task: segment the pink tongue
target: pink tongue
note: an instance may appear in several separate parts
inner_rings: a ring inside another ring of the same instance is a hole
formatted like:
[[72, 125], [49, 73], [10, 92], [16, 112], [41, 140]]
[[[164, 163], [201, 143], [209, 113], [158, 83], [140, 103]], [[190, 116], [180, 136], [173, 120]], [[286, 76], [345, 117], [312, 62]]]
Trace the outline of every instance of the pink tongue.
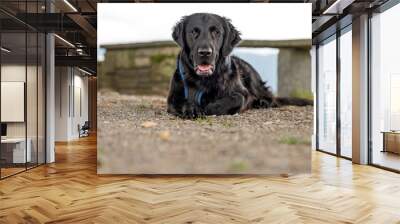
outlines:
[[210, 65], [198, 65], [198, 69], [202, 71], [206, 71], [210, 70], [212, 66]]

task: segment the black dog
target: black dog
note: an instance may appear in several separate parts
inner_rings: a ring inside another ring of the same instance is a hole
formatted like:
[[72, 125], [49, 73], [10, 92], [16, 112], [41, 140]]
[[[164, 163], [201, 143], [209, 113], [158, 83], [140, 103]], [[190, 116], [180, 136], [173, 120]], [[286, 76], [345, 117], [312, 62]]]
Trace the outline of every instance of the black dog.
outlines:
[[274, 97], [268, 86], [266, 87], [260, 76], [252, 66], [240, 58], [230, 55], [234, 47], [241, 41], [240, 34], [231, 23], [229, 19], [213, 14], [199, 13], [184, 17], [176, 25], [173, 29], [173, 38], [182, 49], [177, 59], [177, 68], [173, 76], [171, 81], [168, 99], [168, 112], [184, 118], [194, 118], [205, 115], [218, 115], [235, 114], [250, 108], [261, 108], [276, 107], [282, 105], [296, 105], [301, 106], [312, 105], [312, 101], [308, 100], [293, 98], [280, 98]]

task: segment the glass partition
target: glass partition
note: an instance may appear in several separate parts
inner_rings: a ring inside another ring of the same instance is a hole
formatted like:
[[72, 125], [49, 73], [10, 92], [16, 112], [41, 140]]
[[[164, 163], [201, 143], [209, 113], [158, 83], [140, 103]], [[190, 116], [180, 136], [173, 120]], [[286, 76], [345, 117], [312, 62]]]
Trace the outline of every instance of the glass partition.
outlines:
[[[0, 100], [1, 141], [0, 148], [0, 178], [4, 178], [41, 164], [45, 163], [45, 61], [46, 57], [45, 46], [46, 42], [45, 35], [38, 30], [18, 20], [7, 14], [0, 12], [0, 45], [1, 49], [0, 66], [0, 90], [1, 95]], [[39, 13], [43, 12], [44, 1], [29, 1], [27, 6], [27, 1], [11, 2], [5, 2], [1, 1], [0, 7], [13, 8], [19, 13]]]
[[336, 154], [336, 74], [336, 36], [334, 35], [326, 41], [319, 45], [318, 50], [318, 106], [318, 143], [318, 149], [327, 152]]
[[400, 42], [399, 44], [400, 34], [398, 31], [398, 21], [400, 21], [400, 5], [397, 5], [382, 13], [374, 15], [371, 19], [372, 38], [372, 55], [371, 92], [371, 119], [372, 123], [371, 128], [372, 151], [371, 155], [371, 162], [376, 165], [400, 171], [400, 64], [398, 61], [398, 52], [400, 52]]
[[[31, 159], [27, 166], [29, 168], [37, 166], [39, 164], [38, 159], [39, 161], [39, 108], [41, 104], [39, 104], [39, 80], [40, 72], [42, 72], [40, 64], [41, 56], [44, 52], [40, 48], [43, 36], [37, 30], [33, 28], [27, 27], [26, 31], [27, 33], [27, 109], [27, 139], [28, 145], [27, 150], [31, 150]], [[42, 4], [39, 3], [39, 1], [26, 2], [28, 3], [26, 10], [29, 13], [42, 13]], [[32, 20], [38, 20], [38, 17], [33, 17]], [[37, 23], [39, 21], [31, 21]]]
[[26, 162], [31, 162], [31, 152], [27, 143], [26, 106], [26, 79], [27, 69], [26, 62], [27, 58], [26, 45], [26, 32], [2, 32], [1, 37], [1, 45], [2, 49], [1, 64], [1, 123], [2, 127], [1, 152], [2, 167], [1, 174], [4, 177], [26, 170]]
[[351, 25], [343, 30], [340, 39], [340, 123], [341, 121], [340, 128], [340, 151], [341, 155], [348, 158], [352, 158], [352, 38]]

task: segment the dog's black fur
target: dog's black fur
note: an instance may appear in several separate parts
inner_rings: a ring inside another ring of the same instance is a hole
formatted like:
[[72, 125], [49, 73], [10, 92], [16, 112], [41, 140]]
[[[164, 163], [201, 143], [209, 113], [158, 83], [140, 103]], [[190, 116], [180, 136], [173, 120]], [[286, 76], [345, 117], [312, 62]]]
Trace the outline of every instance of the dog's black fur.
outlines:
[[[182, 65], [184, 72], [186, 85], [189, 93], [187, 98], [185, 98], [184, 91], [184, 84], [178, 66], [171, 80], [168, 98], [168, 112], [184, 118], [194, 118], [206, 115], [219, 115], [234, 114], [252, 108], [261, 108], [276, 107], [282, 105], [296, 105], [301, 106], [312, 105], [312, 101], [303, 99], [293, 98], [284, 98], [274, 97], [272, 93], [255, 69], [245, 61], [235, 56], [229, 56], [233, 49], [241, 41], [240, 34], [231, 23], [229, 19], [214, 14], [202, 13], [196, 13], [182, 18], [173, 29], [173, 38], [182, 49], [177, 59]], [[196, 103], [195, 94], [198, 90], [204, 92], [200, 104]]]

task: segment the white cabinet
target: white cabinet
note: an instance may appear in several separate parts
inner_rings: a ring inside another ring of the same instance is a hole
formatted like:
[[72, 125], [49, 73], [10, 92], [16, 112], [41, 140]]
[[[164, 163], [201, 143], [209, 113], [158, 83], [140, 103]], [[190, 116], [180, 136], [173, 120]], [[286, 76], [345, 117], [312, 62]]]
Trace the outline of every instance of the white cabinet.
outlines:
[[[31, 147], [32, 149], [32, 143], [31, 139], [28, 138], [26, 142], [25, 143], [25, 138], [6, 138], [8, 139], [3, 139], [1, 140], [1, 144], [7, 147], [11, 147], [12, 149], [12, 163], [20, 163], [31, 162], [32, 158]], [[25, 149], [25, 144], [27, 143], [26, 152]]]

